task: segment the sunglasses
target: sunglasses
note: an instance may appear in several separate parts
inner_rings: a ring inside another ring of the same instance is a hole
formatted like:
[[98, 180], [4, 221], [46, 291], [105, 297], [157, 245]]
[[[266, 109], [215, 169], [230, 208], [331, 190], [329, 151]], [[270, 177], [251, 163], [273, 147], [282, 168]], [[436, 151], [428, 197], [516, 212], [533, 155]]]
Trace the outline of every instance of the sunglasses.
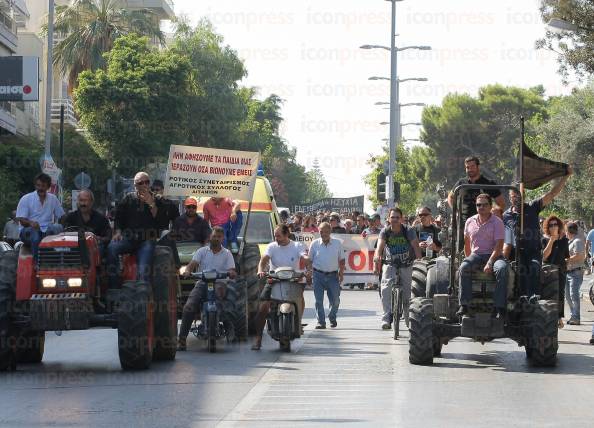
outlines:
[[486, 207], [490, 205], [487, 203], [478, 203], [477, 202], [476, 207], [480, 208], [481, 207]]
[[144, 180], [142, 181], [137, 181], [136, 180], [135, 185], [148, 185], [150, 182], [150, 180]]
[[428, 213], [420, 213], [419, 216], [421, 217], [425, 217], [431, 215]]
[[197, 209], [197, 206], [193, 205], [186, 205], [186, 208], [195, 209]]

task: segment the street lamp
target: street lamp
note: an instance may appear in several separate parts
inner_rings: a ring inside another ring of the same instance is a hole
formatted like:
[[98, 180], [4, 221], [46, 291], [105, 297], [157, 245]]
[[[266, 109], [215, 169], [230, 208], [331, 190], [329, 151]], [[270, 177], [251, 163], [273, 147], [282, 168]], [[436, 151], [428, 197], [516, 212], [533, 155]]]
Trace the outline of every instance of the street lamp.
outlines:
[[[398, 79], [398, 81], [399, 83], [409, 81], [422, 81], [424, 82], [429, 80], [426, 78], [406, 78], [404, 79]], [[386, 77], [383, 77], [373, 76], [368, 78], [368, 80], [373, 80], [371, 81], [379, 80], [383, 80], [390, 81], [390, 78]]]
[[[411, 49], [424, 50], [430, 50], [431, 46], [407, 46], [399, 48], [396, 47], [396, 2], [402, 0], [390, 0], [392, 7], [391, 34], [391, 47], [379, 45], [363, 45], [360, 49], [381, 49], [390, 51], [391, 55], [390, 92], [390, 123], [389, 157], [388, 176], [386, 182], [386, 192], [388, 196], [388, 206], [394, 206], [394, 176], [396, 161], [396, 146], [401, 136], [400, 115], [399, 92], [399, 82], [397, 70], [397, 52]], [[385, 80], [381, 78], [371, 79], [372, 80]]]
[[559, 18], [551, 18], [547, 24], [548, 27], [551, 31], [559, 33], [570, 32], [576, 32], [581, 28], [574, 24]]
[[408, 103], [400, 104], [400, 107], [414, 106], [418, 106], [425, 107], [426, 105], [425, 103], [415, 102], [413, 103]]
[[422, 126], [422, 123], [418, 122], [409, 122], [405, 123], [401, 123], [401, 126]]

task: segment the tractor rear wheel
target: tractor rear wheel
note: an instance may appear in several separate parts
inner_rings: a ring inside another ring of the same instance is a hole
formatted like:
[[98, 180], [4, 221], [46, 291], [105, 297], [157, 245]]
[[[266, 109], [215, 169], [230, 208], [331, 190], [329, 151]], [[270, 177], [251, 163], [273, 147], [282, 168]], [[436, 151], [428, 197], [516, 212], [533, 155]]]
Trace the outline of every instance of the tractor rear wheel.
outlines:
[[260, 251], [257, 244], [251, 244], [247, 243], [244, 247], [240, 262], [240, 277], [245, 283], [247, 297], [248, 315], [248, 330], [250, 334], [256, 333], [255, 328], [255, 317], [258, 311], [259, 305], [259, 298], [262, 287], [261, 288], [262, 283], [257, 275], [258, 265], [260, 258]]
[[531, 317], [531, 324], [529, 330], [531, 333], [527, 343], [527, 354], [534, 366], [543, 367], [551, 367], [556, 365], [558, 346], [558, 306], [556, 300], [539, 300], [538, 305], [535, 307]]
[[0, 371], [12, 370], [16, 369], [16, 351], [15, 347], [16, 341], [16, 335], [10, 321], [10, 313], [14, 308], [16, 284], [16, 276], [18, 261], [18, 253], [15, 251], [5, 251], [0, 257]]
[[[548, 265], [546, 264], [542, 266], [541, 275], [541, 289], [540, 293], [541, 299], [546, 300], [552, 300], [559, 301], [559, 270], [558, 266], [554, 265]], [[564, 302], [559, 302], [559, 304], [564, 304]]]
[[132, 370], [148, 369], [152, 361], [154, 342], [154, 327], [152, 291], [150, 285], [143, 281], [127, 281], [122, 285], [118, 317], [118, 346], [120, 362], [123, 369]]
[[424, 298], [413, 298], [410, 303], [409, 354], [409, 362], [416, 365], [430, 365], [433, 363], [434, 351], [433, 323], [433, 304], [432, 299]]
[[45, 337], [45, 331], [29, 331], [20, 335], [20, 336], [17, 342], [17, 361], [20, 363], [39, 363], [43, 360]]
[[411, 297], [426, 297], [426, 283], [427, 277], [428, 267], [434, 264], [434, 261], [430, 260], [422, 259], [420, 260], [416, 260], [413, 264], [412, 278], [411, 291]]
[[227, 287], [227, 291], [225, 299], [225, 315], [232, 324], [235, 337], [234, 340], [243, 341], [247, 340], [248, 330], [248, 311], [246, 294], [247, 290], [245, 281], [241, 278], [234, 282], [230, 282]]
[[155, 341], [155, 346], [153, 354], [154, 360], [169, 361], [174, 360], [176, 355], [177, 343], [177, 272], [170, 248], [162, 246], [157, 246], [154, 254], [153, 265], [152, 288], [155, 305], [154, 327]]

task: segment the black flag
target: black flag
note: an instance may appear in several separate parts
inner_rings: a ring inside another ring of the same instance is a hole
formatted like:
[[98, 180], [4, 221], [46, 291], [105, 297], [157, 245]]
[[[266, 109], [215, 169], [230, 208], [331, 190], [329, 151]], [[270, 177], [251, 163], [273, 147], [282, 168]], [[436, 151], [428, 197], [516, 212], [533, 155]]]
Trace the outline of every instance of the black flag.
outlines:
[[535, 189], [545, 184], [553, 179], [568, 175], [568, 165], [564, 163], [554, 161], [539, 157], [526, 144], [524, 138], [524, 118], [521, 118], [522, 137], [520, 147], [520, 166], [519, 176], [525, 188], [530, 190]]

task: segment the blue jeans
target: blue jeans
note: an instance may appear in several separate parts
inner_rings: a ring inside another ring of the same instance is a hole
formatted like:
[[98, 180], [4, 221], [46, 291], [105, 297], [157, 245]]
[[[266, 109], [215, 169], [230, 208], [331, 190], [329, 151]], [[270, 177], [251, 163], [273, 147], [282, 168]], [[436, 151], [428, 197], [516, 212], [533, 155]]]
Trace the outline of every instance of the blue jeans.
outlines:
[[225, 232], [225, 238], [223, 242], [223, 246], [226, 246], [231, 243], [236, 242], [241, 230], [243, 223], [243, 215], [241, 211], [238, 211], [236, 220], [233, 222], [230, 220], [222, 226]]
[[583, 269], [579, 269], [567, 272], [567, 277], [565, 287], [565, 292], [566, 298], [571, 314], [571, 318], [576, 320], [580, 320], [580, 288], [582, 284], [584, 272]]
[[[460, 276], [460, 305], [468, 305], [472, 299], [472, 272], [476, 270], [479, 265], [484, 265], [490, 259], [490, 254], [480, 254], [472, 253], [470, 256], [464, 259], [460, 266], [459, 272]], [[501, 309], [505, 309], [506, 305], [506, 300], [508, 280], [508, 263], [501, 257], [494, 262], [493, 270], [497, 283], [494, 294], [494, 307]]]
[[542, 259], [542, 255], [540, 250], [531, 250], [527, 249], [520, 253], [520, 274], [521, 294], [524, 295], [531, 296], [541, 293], [540, 278]]
[[38, 255], [38, 248], [41, 241], [45, 236], [55, 235], [61, 233], [63, 230], [63, 226], [59, 224], [50, 224], [46, 230], [46, 232], [42, 232], [40, 229], [36, 229], [31, 227], [24, 227], [21, 231], [19, 236], [21, 241], [26, 245], [30, 246], [33, 254], [34, 259], [36, 262]]
[[108, 246], [107, 263], [109, 288], [120, 288], [120, 280], [118, 271], [119, 263], [119, 256], [123, 254], [130, 254], [135, 253], [136, 257], [137, 273], [137, 279], [143, 281], [150, 282], [151, 272], [151, 268], [156, 242], [151, 240], [143, 241], [133, 241], [125, 238], [119, 241], [111, 241]]
[[340, 302], [340, 285], [338, 279], [338, 274], [326, 274], [315, 271], [313, 273], [313, 288], [315, 299], [315, 305], [317, 321], [320, 325], [325, 325], [324, 296], [324, 291], [326, 291], [328, 297], [330, 310], [328, 317], [331, 322], [335, 323]]

